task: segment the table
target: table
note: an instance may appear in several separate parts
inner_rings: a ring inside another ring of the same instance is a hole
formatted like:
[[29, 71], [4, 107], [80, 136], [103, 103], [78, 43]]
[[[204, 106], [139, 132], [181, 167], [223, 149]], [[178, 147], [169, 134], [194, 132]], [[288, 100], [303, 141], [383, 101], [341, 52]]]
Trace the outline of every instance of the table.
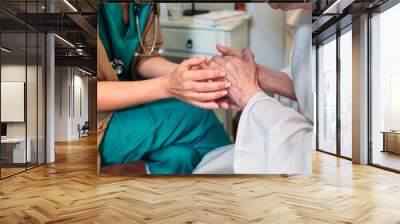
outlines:
[[384, 131], [380, 133], [383, 133], [383, 148], [382, 152], [389, 152], [393, 153], [400, 154], [400, 131]]
[[6, 139], [1, 139], [1, 159], [5, 161], [4, 163], [8, 164], [12, 163], [13, 164], [19, 164], [29, 162], [31, 162], [32, 155], [31, 152], [32, 142], [30, 138], [27, 138], [27, 147], [25, 151], [25, 138], [4, 138]]

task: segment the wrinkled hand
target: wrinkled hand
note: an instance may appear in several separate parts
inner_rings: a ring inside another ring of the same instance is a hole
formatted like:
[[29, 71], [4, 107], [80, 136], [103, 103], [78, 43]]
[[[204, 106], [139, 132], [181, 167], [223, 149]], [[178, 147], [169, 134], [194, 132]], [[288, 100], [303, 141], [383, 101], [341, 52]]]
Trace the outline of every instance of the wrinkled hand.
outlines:
[[206, 58], [203, 62], [197, 65], [191, 67], [191, 70], [209, 70], [207, 69], [216, 70], [224, 70], [221, 67], [211, 60], [210, 60]]
[[216, 47], [219, 52], [224, 56], [231, 56], [236, 57], [242, 59], [244, 59], [245, 55], [241, 52], [235, 49], [218, 44], [217, 45]]
[[312, 4], [310, 3], [269, 3], [270, 7], [274, 9], [279, 9], [285, 11], [297, 9], [302, 9], [311, 11], [312, 9]]
[[191, 68], [199, 66], [207, 60], [205, 57], [195, 57], [186, 60], [176, 67], [174, 71], [164, 77], [164, 86], [170, 96], [181, 100], [201, 108], [208, 109], [215, 109], [219, 107], [219, 105], [216, 101], [228, 94], [227, 88], [230, 88], [230, 83], [226, 80], [221, 79], [227, 74], [221, 69], [204, 69], [201, 67], [197, 70]]
[[253, 54], [247, 47], [242, 53], [229, 49], [232, 52], [226, 52], [229, 56], [214, 56], [212, 61], [223, 68], [227, 75], [227, 80], [232, 84], [228, 91], [229, 100], [224, 102], [220, 102], [221, 107], [227, 107], [233, 109], [236, 107], [236, 109], [243, 109], [251, 97], [256, 93], [261, 90], [258, 83], [257, 70], [257, 65]]

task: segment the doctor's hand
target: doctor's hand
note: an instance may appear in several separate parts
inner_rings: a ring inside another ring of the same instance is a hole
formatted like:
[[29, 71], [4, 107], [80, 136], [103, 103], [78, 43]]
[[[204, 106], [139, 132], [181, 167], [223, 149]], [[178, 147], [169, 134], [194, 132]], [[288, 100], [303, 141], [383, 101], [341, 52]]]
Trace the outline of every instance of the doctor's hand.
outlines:
[[[254, 56], [248, 48], [243, 51], [243, 56], [239, 58], [235, 56], [217, 56], [213, 57], [212, 61], [222, 67], [225, 71], [227, 75], [227, 80], [231, 83], [231, 87], [229, 88], [228, 93], [229, 99], [233, 102], [223, 102], [230, 104], [231, 107], [235, 106], [239, 109], [243, 109], [251, 97], [261, 90], [258, 83], [257, 70], [257, 66], [255, 62]], [[225, 107], [224, 104], [220, 106]]]
[[164, 79], [163, 86], [167, 92], [168, 96], [176, 98], [201, 108], [206, 109], [215, 109], [219, 107], [219, 105], [216, 101], [228, 94], [227, 88], [229, 88], [230, 84], [227, 80], [223, 79], [225, 76], [225, 72], [221, 69], [204, 69], [202, 68], [195, 70], [191, 68], [198, 66], [207, 61], [206, 57], [194, 57], [184, 61], [179, 65], [169, 74], [163, 77]]
[[[221, 108], [239, 111], [242, 109], [227, 96], [224, 97], [217, 100], [216, 101]], [[223, 68], [212, 60], [206, 60], [206, 61], [200, 64], [193, 67], [192, 66], [192, 70], [210, 69], [217, 70], [223, 70]], [[208, 80], [208, 82], [217, 81], [215, 80]], [[225, 77], [221, 79], [226, 79]]]

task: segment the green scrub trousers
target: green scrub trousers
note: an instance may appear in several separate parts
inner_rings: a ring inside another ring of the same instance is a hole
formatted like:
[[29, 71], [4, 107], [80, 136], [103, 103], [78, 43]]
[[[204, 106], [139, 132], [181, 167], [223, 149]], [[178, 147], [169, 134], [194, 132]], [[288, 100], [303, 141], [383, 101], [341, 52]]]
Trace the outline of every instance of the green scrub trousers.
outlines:
[[218, 147], [226, 145], [231, 143], [222, 125], [218, 120], [213, 111], [200, 109], [188, 104], [172, 99], [162, 100], [114, 112], [111, 121], [110, 121], [100, 148], [102, 161], [104, 165], [113, 164], [125, 164], [140, 160], [144, 160], [149, 169], [151, 174], [182, 174], [191, 173], [206, 153]]
[[[99, 148], [103, 165], [120, 164], [126, 164], [143, 159], [152, 174], [184, 174], [191, 173], [206, 153], [214, 149], [232, 143], [213, 111], [201, 109], [180, 101], [171, 98], [116, 111], [113, 114]], [[123, 22], [121, 4], [107, 3], [98, 6], [98, 19], [99, 35], [106, 50], [110, 61], [116, 58], [123, 61], [126, 66], [124, 73], [120, 76], [120, 80], [133, 81], [129, 73], [133, 56], [139, 45], [133, 9], [133, 4], [129, 4], [130, 22], [128, 28]], [[140, 12], [140, 30], [144, 30], [149, 10], [149, 4], [142, 4]]]

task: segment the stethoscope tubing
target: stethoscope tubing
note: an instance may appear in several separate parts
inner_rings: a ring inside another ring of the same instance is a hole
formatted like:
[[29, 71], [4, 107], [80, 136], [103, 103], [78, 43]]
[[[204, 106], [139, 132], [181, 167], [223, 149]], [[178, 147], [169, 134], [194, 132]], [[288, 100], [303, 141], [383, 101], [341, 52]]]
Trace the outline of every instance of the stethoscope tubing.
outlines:
[[143, 54], [135, 53], [135, 56], [145, 56], [149, 57], [153, 55], [155, 50], [156, 41], [157, 39], [158, 31], [157, 26], [158, 28], [158, 13], [156, 5], [153, 2], [151, 8], [151, 9], [153, 12], [153, 21], [154, 19], [153, 34], [152, 46], [150, 50], [148, 52], [144, 46], [142, 34], [140, 31], [139, 15], [140, 14], [139, 10], [139, 6], [135, 2], [134, 9], [135, 16], [136, 28], [137, 32], [142, 50], [145, 53]]
[[[156, 4], [152, 3], [151, 9], [153, 12], [154, 27], [153, 28], [153, 35], [152, 45], [150, 51], [147, 51], [144, 45], [143, 40], [142, 34], [140, 31], [140, 22], [139, 20], [140, 12], [138, 3], [134, 3], [134, 8], [136, 31], [139, 38], [140, 46], [143, 52], [143, 54], [139, 54], [138, 52], [135, 52], [135, 57], [139, 56], [140, 57], [151, 57], [155, 52], [157, 37], [158, 33], [158, 29], [157, 29], [159, 25], [158, 22], [158, 10], [156, 6]], [[117, 73], [117, 75], [121, 75], [123, 72], [125, 67], [123, 61], [119, 60], [120, 59], [115, 58], [112, 63], [112, 65], [114, 69]]]

